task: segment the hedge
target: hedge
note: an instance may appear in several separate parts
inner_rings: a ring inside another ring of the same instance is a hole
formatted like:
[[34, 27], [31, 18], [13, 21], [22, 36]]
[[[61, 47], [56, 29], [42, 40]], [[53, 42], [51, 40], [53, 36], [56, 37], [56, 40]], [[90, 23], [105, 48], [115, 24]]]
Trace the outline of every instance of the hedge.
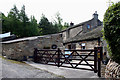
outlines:
[[120, 64], [120, 2], [119, 2], [115, 4], [111, 4], [113, 5], [109, 7], [106, 11], [104, 15], [103, 24], [104, 28], [104, 32], [103, 35], [107, 42], [109, 46], [110, 52], [108, 52], [112, 54], [111, 55], [112, 60]]

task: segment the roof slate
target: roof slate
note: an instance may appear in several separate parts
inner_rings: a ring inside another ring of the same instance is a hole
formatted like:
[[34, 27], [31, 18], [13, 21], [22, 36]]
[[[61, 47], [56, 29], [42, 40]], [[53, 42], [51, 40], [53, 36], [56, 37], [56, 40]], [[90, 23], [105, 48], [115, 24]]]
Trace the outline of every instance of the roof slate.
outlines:
[[65, 41], [63, 42], [66, 43], [70, 43], [83, 41], [87, 40], [94, 39], [101, 37], [102, 37], [102, 31], [101, 33], [102, 27], [103, 26], [98, 26], [98, 27], [88, 32], [80, 34], [74, 37], [70, 38], [69, 38]]

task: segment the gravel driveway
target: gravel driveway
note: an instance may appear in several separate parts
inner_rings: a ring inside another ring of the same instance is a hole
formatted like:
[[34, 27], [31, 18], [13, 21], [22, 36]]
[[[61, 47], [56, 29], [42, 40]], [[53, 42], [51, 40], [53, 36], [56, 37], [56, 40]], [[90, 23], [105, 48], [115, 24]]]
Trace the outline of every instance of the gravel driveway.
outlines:
[[2, 76], [4, 78], [60, 78], [60, 76], [54, 74], [47, 71], [38, 69], [24, 63], [17, 62], [13, 61], [9, 60], [11, 61], [0, 58], [0, 61], [2, 61], [2, 66], [1, 65], [0, 68], [2, 67]]

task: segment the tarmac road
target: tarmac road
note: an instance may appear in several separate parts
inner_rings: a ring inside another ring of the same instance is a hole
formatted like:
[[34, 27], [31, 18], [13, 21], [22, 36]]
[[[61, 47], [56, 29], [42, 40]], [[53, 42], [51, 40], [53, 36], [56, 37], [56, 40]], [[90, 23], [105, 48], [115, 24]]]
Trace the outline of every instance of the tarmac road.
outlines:
[[0, 79], [1, 77], [4, 78], [60, 78], [60, 76], [54, 74], [47, 71], [36, 68], [24, 63], [17, 62], [13, 61], [9, 60], [11, 61], [0, 58], [0, 63], [2, 63], [2, 66], [0, 66], [0, 72], [2, 72], [2, 75], [0, 75]]
[[[83, 70], [79, 69], [74, 69], [70, 68], [60, 67], [59, 68], [56, 66], [42, 64], [38, 63], [30, 62], [26, 61], [26, 63], [34, 67], [44, 70], [54, 73], [54, 74], [64, 76], [66, 78], [98, 78], [97, 73], [94, 73], [94, 71]], [[85, 66], [80, 66], [83, 67]], [[89, 68], [89, 67], [88, 66], [88, 68]]]
[[[23, 63], [11, 61], [0, 58], [0, 63], [2, 63], [2, 66], [0, 66], [0, 73], [2, 70], [2, 77], [0, 74], [0, 79], [1, 77], [4, 78], [64, 78], [62, 77], [69, 78], [98, 78], [96, 74], [92, 71], [82, 70], [78, 69], [74, 69], [61, 67], [59, 68], [55, 66], [41, 64], [32, 62], [29, 62]], [[61, 76], [58, 76], [59, 75]]]

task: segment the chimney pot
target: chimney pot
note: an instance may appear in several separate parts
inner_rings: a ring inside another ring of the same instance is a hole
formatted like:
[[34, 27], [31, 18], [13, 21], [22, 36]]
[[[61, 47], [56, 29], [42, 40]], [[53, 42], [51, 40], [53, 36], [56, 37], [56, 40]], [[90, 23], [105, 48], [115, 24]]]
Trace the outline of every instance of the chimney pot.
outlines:
[[70, 25], [71, 26], [73, 26], [75, 24], [71, 22]]

